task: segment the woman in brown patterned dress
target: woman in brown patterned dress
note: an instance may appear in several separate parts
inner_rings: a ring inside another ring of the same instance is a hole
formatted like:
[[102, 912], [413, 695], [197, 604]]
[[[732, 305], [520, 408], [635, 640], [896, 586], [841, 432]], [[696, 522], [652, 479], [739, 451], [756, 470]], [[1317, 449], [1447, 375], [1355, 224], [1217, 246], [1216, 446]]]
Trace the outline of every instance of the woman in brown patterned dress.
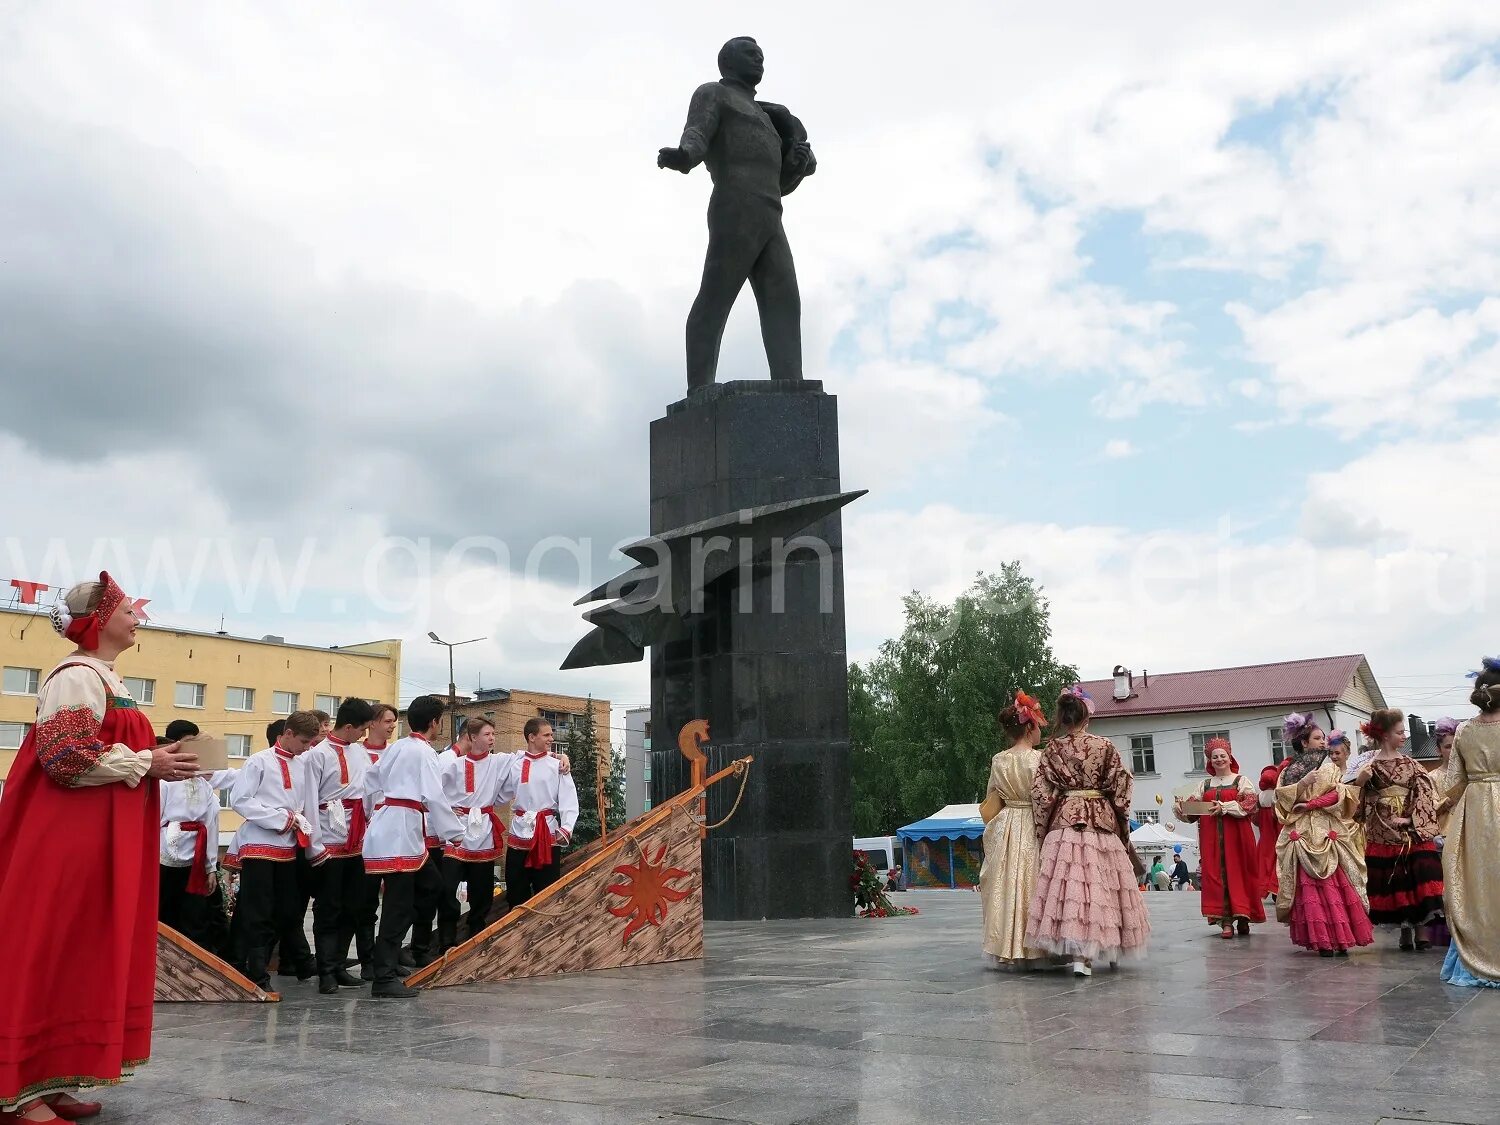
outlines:
[[1361, 800], [1358, 815], [1365, 828], [1370, 918], [1375, 925], [1399, 925], [1399, 948], [1408, 951], [1429, 948], [1430, 942], [1415, 932], [1443, 914], [1443, 872], [1435, 840], [1438, 830], [1438, 793], [1431, 776], [1413, 759], [1399, 751], [1405, 739], [1405, 716], [1399, 709], [1379, 709], [1361, 729], [1376, 743], [1377, 753], [1360, 774]]
[[1028, 913], [1025, 946], [1071, 959], [1074, 976], [1089, 977], [1094, 959], [1114, 965], [1123, 955], [1145, 950], [1151, 928], [1126, 847], [1133, 780], [1110, 740], [1086, 732], [1093, 707], [1088, 695], [1077, 685], [1063, 692], [1057, 703], [1056, 720], [1060, 734], [1043, 750], [1032, 785], [1033, 824], [1042, 843], [1036, 887]]

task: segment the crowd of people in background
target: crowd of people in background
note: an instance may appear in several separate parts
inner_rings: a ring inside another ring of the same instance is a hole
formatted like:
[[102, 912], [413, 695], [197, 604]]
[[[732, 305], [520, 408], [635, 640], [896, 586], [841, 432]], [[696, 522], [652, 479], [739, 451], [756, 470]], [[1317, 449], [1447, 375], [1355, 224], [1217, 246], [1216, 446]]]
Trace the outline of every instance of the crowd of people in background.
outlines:
[[[1176, 817], [1199, 827], [1201, 914], [1225, 941], [1250, 936], [1252, 925], [1266, 921], [1268, 900], [1295, 945], [1327, 958], [1348, 957], [1352, 949], [1373, 944], [1376, 927], [1393, 931], [1397, 949], [1414, 953], [1437, 947], [1445, 950], [1442, 979], [1455, 985], [1500, 987], [1500, 880], [1492, 861], [1500, 848], [1500, 661], [1488, 656], [1471, 676], [1475, 719], [1441, 721], [1433, 730], [1437, 759], [1420, 763], [1406, 752], [1405, 714], [1394, 708], [1377, 709], [1361, 727], [1362, 745], [1357, 754], [1346, 731], [1324, 731], [1309, 713], [1287, 715], [1281, 732], [1289, 754], [1252, 780], [1243, 774], [1228, 740], [1214, 737], [1205, 745], [1207, 773], [1192, 794], [1175, 798]], [[1171, 874], [1159, 858], [1148, 871], [1128, 843], [1132, 778], [1111, 742], [1086, 731], [1093, 701], [1076, 685], [1056, 701], [1057, 732], [1042, 746], [1045, 718], [1037, 701], [1020, 691], [998, 720], [1011, 745], [994, 756], [982, 813], [986, 821], [980, 886], [984, 904], [984, 954], [997, 966], [1020, 969], [1069, 964], [1076, 976], [1088, 976], [1094, 963], [1144, 951], [1149, 927], [1137, 888], [1181, 886], [1188, 872], [1179, 854]]]

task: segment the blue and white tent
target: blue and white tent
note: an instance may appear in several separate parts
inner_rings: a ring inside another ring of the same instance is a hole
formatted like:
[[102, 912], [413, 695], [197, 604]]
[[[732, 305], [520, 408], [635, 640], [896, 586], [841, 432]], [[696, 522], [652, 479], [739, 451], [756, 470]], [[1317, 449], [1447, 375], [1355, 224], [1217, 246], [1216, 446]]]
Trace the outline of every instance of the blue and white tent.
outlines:
[[978, 842], [982, 839], [985, 827], [977, 804], [955, 804], [946, 806], [930, 816], [898, 829], [897, 834], [902, 841], [908, 884], [917, 887], [976, 887], [983, 851]]

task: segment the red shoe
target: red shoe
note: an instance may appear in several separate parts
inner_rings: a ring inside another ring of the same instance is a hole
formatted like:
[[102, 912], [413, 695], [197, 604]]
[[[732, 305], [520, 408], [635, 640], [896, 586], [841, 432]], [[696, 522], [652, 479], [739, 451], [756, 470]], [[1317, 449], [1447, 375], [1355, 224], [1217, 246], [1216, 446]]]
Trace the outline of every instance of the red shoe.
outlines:
[[32, 1106], [24, 1112], [8, 1111], [0, 1110], [0, 1125], [46, 1125], [47, 1122], [60, 1120], [55, 1113], [49, 1117], [38, 1117], [30, 1116], [40, 1110], [52, 1110], [45, 1102]]
[[57, 1117], [63, 1120], [79, 1120], [97, 1116], [101, 1111], [102, 1107], [100, 1103], [79, 1101], [75, 1100], [71, 1102], [48, 1103], [49, 1107]]

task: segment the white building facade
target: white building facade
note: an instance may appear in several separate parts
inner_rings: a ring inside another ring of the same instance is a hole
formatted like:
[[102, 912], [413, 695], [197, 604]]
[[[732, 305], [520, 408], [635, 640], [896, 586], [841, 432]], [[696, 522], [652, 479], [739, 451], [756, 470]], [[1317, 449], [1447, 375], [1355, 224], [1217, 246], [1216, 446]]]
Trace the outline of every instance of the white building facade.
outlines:
[[651, 712], [649, 707], [639, 707], [626, 710], [625, 769], [625, 796], [627, 817], [635, 817], [650, 809], [651, 757]]
[[1386, 702], [1364, 656], [1357, 655], [1196, 672], [1137, 675], [1120, 666], [1114, 679], [1084, 683], [1096, 706], [1089, 730], [1113, 741], [1136, 780], [1131, 813], [1138, 822], [1154, 821], [1171, 827], [1181, 835], [1196, 838], [1196, 825], [1175, 822], [1172, 811], [1174, 793], [1206, 777], [1204, 747], [1212, 737], [1228, 739], [1241, 771], [1256, 786], [1262, 769], [1287, 755], [1281, 740], [1282, 721], [1290, 711], [1311, 712], [1324, 730], [1343, 729], [1357, 743], [1359, 725]]

